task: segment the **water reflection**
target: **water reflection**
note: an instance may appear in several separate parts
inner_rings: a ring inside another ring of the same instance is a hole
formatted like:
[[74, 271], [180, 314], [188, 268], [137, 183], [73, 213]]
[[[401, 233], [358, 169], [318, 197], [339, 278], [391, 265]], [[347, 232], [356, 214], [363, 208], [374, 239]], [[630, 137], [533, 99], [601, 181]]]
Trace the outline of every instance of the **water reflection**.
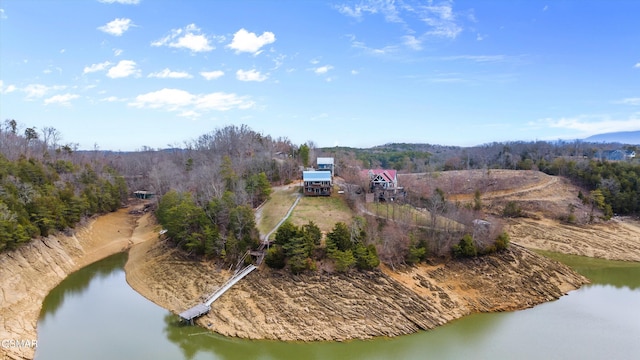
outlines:
[[594, 283], [558, 300], [523, 311], [505, 313], [472, 315], [433, 330], [395, 338], [378, 338], [366, 341], [304, 343], [300, 342], [254, 341], [223, 337], [196, 326], [181, 325], [178, 318], [144, 298], [127, 285], [123, 269], [127, 255], [120, 254], [91, 265], [68, 277], [45, 299], [39, 325], [37, 359], [105, 359], [128, 358], [169, 359], [330, 359], [337, 358], [360, 359], [437, 359], [480, 358], [503, 359], [576, 358], [632, 358], [640, 352], [640, 309], [640, 264], [602, 261], [577, 257], [559, 257], [592, 279]]
[[167, 339], [179, 347], [184, 359], [223, 359], [228, 360], [245, 359], [330, 359], [338, 357], [348, 359], [388, 359], [392, 358], [413, 359], [435, 358], [434, 354], [445, 357], [451, 354], [451, 350], [464, 346], [474, 346], [488, 342], [505, 318], [501, 316], [486, 316], [479, 314], [456, 321], [449, 325], [428, 332], [431, 336], [425, 337], [425, 332], [394, 338], [378, 338], [370, 340], [357, 340], [345, 342], [286, 342], [262, 340], [246, 340], [221, 336], [196, 326], [184, 325], [173, 315], [165, 315], [164, 320], [164, 333]]
[[121, 271], [127, 261], [128, 253], [118, 253], [103, 260], [89, 265], [78, 271], [71, 274], [66, 278], [56, 287], [50, 292], [44, 300], [40, 316], [41, 319], [48, 315], [56, 312], [59, 307], [63, 305], [65, 298], [75, 296], [80, 296], [89, 286], [92, 280], [97, 279], [103, 279], [109, 276], [115, 271]]
[[640, 263], [636, 262], [615, 261], [572, 255], [568, 255], [551, 252], [541, 251], [535, 251], [541, 254], [563, 263], [569, 266], [579, 273], [588, 278], [592, 284], [611, 285], [617, 288], [628, 288], [632, 290], [640, 289]]

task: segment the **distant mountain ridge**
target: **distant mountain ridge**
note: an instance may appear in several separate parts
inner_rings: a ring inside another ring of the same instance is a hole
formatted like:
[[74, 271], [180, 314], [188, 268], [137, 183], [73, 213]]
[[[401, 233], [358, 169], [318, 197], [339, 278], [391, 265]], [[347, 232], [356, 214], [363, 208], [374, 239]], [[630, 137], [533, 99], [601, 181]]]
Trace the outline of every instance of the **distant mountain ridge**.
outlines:
[[593, 135], [582, 140], [592, 142], [620, 143], [625, 144], [640, 145], [640, 131], [629, 131], [627, 132], [616, 132]]

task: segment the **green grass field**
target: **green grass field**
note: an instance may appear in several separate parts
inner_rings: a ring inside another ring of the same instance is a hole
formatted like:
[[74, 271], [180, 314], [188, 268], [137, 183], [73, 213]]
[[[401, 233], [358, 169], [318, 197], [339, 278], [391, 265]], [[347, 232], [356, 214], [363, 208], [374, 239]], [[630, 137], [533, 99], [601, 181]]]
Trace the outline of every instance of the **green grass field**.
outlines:
[[342, 195], [335, 193], [329, 197], [303, 197], [291, 215], [290, 219], [294, 225], [298, 226], [306, 224], [311, 220], [319, 227], [321, 231], [326, 232], [331, 231], [337, 222], [343, 222], [350, 224], [354, 215], [342, 196]]
[[[338, 221], [350, 224], [355, 215], [348, 206], [343, 196], [335, 192], [329, 197], [311, 197], [303, 196], [291, 215], [289, 219], [295, 226], [300, 226], [312, 221], [324, 232], [330, 232]], [[292, 186], [288, 188], [274, 189], [269, 201], [263, 205], [261, 217], [257, 226], [261, 233], [265, 234], [272, 230], [285, 215], [295, 200], [299, 192], [299, 186]], [[370, 203], [365, 205], [368, 211], [381, 217], [419, 226], [430, 227], [431, 223], [429, 212], [416, 209], [408, 205], [400, 205], [392, 203]], [[461, 227], [462, 225], [444, 217], [437, 217], [437, 227]]]
[[272, 193], [269, 200], [263, 206], [261, 210], [262, 212], [262, 216], [257, 226], [261, 234], [265, 234], [272, 230], [277, 224], [286, 214], [289, 209], [294, 202], [298, 193], [299, 187], [295, 186], [291, 186], [293, 187], [282, 190], [277, 190]]

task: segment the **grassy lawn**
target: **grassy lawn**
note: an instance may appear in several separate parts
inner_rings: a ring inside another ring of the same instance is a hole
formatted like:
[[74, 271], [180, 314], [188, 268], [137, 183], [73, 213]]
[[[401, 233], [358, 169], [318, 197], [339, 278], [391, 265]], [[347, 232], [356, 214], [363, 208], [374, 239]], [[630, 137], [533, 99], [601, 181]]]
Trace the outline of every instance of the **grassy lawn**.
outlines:
[[306, 224], [311, 220], [319, 227], [321, 231], [326, 232], [331, 231], [337, 222], [343, 222], [350, 224], [353, 218], [353, 214], [341, 195], [334, 192], [330, 197], [303, 197], [291, 215], [290, 219], [294, 225], [298, 226]]
[[[342, 196], [335, 191], [330, 197], [311, 197], [303, 196], [291, 215], [290, 220], [295, 226], [300, 226], [312, 221], [324, 232], [330, 232], [337, 222], [351, 223], [354, 215]], [[261, 233], [265, 234], [272, 230], [286, 214], [298, 195], [299, 186], [291, 186], [290, 188], [278, 189], [272, 193], [270, 199], [262, 208], [262, 215], [257, 226]], [[421, 211], [411, 206], [391, 203], [370, 203], [366, 205], [367, 210], [379, 216], [410, 224], [429, 227], [431, 220], [428, 211]], [[461, 225], [444, 217], [437, 217], [438, 227], [452, 226], [456, 227]]]
[[286, 214], [289, 209], [294, 202], [298, 193], [299, 187], [297, 186], [292, 186], [291, 188], [275, 191], [271, 195], [269, 201], [265, 203], [262, 209], [262, 216], [257, 226], [261, 234], [265, 234], [272, 230], [277, 224]]

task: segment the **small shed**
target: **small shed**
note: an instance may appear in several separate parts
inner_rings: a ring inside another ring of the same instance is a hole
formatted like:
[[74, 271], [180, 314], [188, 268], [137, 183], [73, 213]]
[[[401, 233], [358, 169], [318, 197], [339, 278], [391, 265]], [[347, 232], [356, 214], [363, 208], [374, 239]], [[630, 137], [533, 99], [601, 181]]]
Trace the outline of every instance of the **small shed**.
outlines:
[[134, 196], [139, 199], [148, 199], [152, 198], [155, 194], [151, 192], [147, 191], [139, 190], [134, 192]]

